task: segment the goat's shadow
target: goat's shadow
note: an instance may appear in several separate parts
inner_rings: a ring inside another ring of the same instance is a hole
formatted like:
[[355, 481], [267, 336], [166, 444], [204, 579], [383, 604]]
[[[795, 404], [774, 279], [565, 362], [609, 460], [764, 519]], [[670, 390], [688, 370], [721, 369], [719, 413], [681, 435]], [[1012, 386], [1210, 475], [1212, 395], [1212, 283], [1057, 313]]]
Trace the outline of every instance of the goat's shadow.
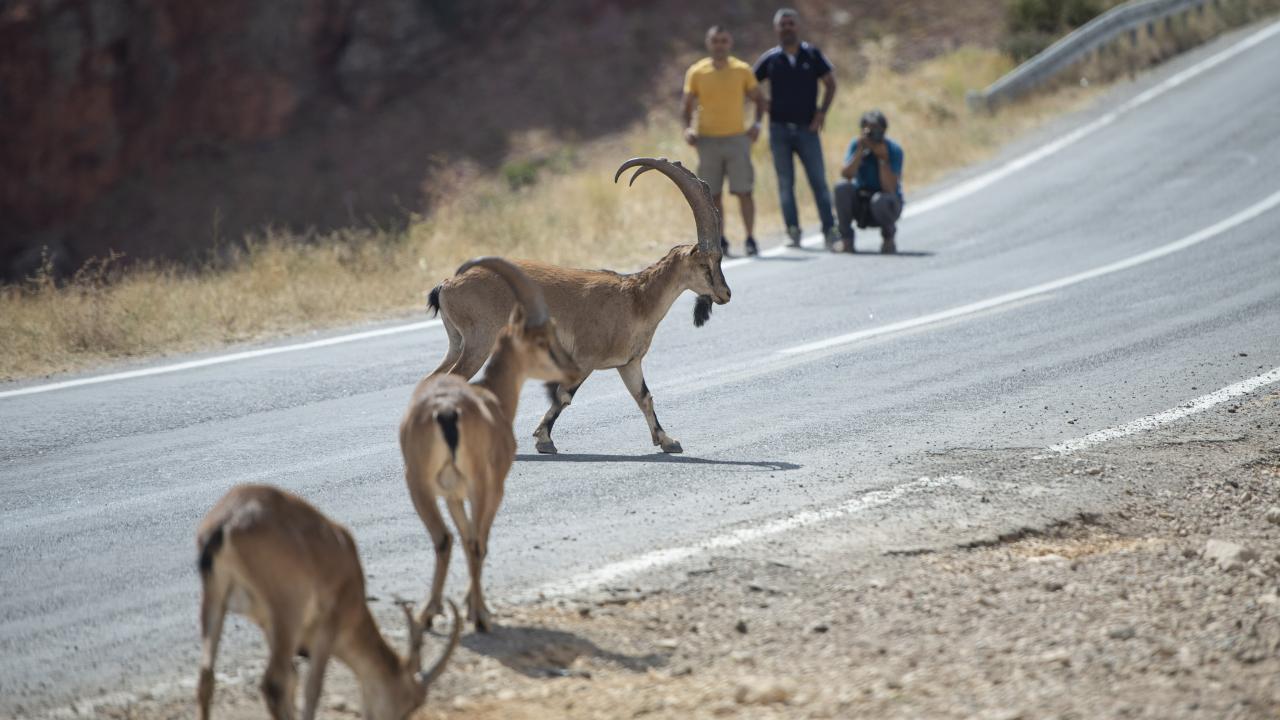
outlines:
[[516, 454], [516, 460], [522, 462], [559, 462], [582, 463], [646, 463], [696, 465], [719, 465], [724, 466], [758, 468], [764, 470], [786, 471], [800, 469], [802, 465], [781, 461], [745, 461], [723, 460], [659, 453], [639, 455], [598, 454], [585, 453], [583, 454]]
[[[808, 262], [814, 259], [811, 257], [780, 254], [782, 255], [765, 255], [749, 256], [752, 260], [763, 262]], [[729, 259], [740, 259], [745, 256], [724, 256]]]
[[579, 657], [597, 658], [617, 665], [632, 672], [642, 672], [666, 664], [668, 657], [658, 654], [628, 655], [603, 649], [591, 641], [568, 632], [543, 628], [498, 624], [488, 633], [472, 633], [464, 636], [460, 643], [473, 652], [492, 658], [514, 671], [531, 678], [563, 677], [574, 675], [572, 667]]

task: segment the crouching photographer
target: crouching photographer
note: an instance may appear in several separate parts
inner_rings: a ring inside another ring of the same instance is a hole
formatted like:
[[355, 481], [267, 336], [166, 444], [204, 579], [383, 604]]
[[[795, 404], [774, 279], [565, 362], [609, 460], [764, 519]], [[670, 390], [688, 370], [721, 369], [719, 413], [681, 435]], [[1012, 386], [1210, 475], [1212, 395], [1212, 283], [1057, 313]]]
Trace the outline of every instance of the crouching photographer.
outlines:
[[852, 225], [856, 223], [858, 228], [879, 227], [882, 240], [881, 253], [895, 253], [896, 223], [902, 212], [903, 202], [901, 179], [904, 157], [903, 149], [886, 135], [888, 122], [882, 111], [872, 110], [863, 115], [860, 122], [861, 132], [850, 144], [841, 173], [844, 180], [835, 187], [835, 201], [838, 219], [838, 230], [846, 252], [854, 252], [855, 233]]

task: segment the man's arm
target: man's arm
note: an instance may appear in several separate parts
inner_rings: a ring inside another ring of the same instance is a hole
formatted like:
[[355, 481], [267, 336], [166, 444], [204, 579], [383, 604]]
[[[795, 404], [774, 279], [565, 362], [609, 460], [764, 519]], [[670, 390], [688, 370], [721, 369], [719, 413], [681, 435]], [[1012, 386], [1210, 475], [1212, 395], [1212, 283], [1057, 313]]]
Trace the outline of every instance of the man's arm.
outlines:
[[827, 72], [819, 78], [822, 84], [823, 88], [822, 98], [809, 129], [814, 132], [819, 132], [823, 129], [826, 115], [833, 101], [836, 90], [836, 82], [833, 70]]
[[897, 173], [894, 169], [891, 160], [888, 143], [883, 141], [875, 147], [873, 151], [877, 159], [881, 190], [885, 192], [897, 192], [899, 180]]
[[693, 126], [693, 116], [697, 101], [696, 96], [686, 91], [682, 97], [682, 113], [684, 132], [684, 139], [690, 145], [696, 145], [697, 133]]
[[858, 168], [865, 157], [866, 149], [866, 144], [855, 140], [851, 145], [850, 152], [847, 160], [840, 173], [845, 179], [851, 180], [855, 177]]
[[754, 124], [748, 129], [747, 134], [750, 141], [753, 142], [758, 138], [760, 131], [762, 119], [766, 111], [767, 105], [766, 99], [759, 85], [757, 84], [748, 90], [746, 94], [755, 104]]

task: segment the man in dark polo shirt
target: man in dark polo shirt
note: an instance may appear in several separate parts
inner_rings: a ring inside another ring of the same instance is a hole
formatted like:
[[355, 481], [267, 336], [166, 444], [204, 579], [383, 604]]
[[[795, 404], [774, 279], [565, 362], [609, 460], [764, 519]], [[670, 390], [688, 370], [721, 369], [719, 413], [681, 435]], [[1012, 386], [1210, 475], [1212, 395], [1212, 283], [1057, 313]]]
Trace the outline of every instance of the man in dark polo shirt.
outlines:
[[[799, 246], [801, 231], [794, 193], [795, 177], [793, 155], [799, 155], [815, 199], [826, 245], [830, 250], [836, 238], [830, 192], [826, 181], [820, 134], [836, 89], [833, 67], [818, 48], [799, 40], [799, 15], [794, 9], [783, 8], [774, 15], [774, 25], [780, 44], [764, 53], [756, 62], [754, 69], [757, 80], [770, 82], [770, 148], [776, 170], [781, 207], [791, 246]], [[818, 98], [819, 82], [824, 87], [820, 103]]]

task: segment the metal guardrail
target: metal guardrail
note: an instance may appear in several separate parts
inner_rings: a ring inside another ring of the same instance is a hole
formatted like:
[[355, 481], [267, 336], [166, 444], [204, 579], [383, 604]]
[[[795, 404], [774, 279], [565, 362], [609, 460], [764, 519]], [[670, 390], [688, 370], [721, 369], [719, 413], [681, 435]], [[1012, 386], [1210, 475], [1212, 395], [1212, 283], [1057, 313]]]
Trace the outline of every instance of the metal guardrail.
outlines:
[[1086, 57], [1092, 52], [1128, 32], [1131, 44], [1137, 44], [1139, 30], [1145, 25], [1148, 34], [1154, 34], [1156, 22], [1163, 20], [1171, 21], [1174, 15], [1194, 11], [1201, 14], [1207, 4], [1219, 5], [1222, 0], [1134, 0], [1105, 12], [1061, 39], [1016, 68], [982, 91], [971, 91], [966, 98], [971, 110], [989, 110], [1014, 99], [1043, 84]]

